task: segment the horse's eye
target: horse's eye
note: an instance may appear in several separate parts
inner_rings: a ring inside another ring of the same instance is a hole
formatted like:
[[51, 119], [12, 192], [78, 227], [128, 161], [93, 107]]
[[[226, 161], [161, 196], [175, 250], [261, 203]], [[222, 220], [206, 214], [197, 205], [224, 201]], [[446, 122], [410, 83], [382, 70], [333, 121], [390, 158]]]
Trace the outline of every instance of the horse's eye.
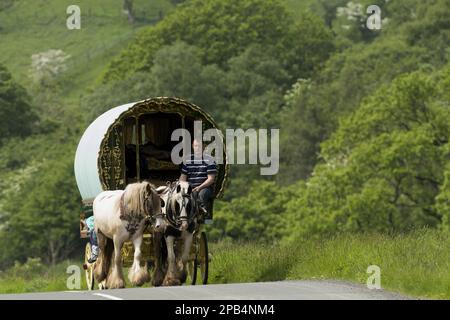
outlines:
[[161, 199], [161, 207], [164, 208], [165, 204], [164, 200]]

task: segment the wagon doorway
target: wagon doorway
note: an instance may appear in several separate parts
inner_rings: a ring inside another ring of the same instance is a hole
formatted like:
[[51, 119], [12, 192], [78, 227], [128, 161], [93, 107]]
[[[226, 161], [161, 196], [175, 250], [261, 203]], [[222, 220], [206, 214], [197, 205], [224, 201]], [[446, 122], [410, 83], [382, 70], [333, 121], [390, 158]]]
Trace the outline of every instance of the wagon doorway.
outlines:
[[186, 128], [193, 134], [193, 128], [194, 120], [175, 113], [160, 113], [144, 114], [137, 117], [135, 116], [124, 119], [124, 126], [125, 172], [125, 178], [126, 184], [145, 180], [149, 180], [157, 186], [164, 185], [166, 181], [178, 179], [180, 172], [180, 166], [171, 162], [171, 152], [174, 146], [180, 142], [171, 140], [171, 135], [174, 130], [181, 128]]

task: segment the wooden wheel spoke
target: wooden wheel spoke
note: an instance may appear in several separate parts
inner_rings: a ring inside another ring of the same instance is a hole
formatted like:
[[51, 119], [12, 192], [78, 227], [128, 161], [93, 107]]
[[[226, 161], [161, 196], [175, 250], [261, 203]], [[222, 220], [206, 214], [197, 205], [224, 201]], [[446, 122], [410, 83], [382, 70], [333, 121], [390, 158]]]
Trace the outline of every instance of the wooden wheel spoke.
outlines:
[[86, 283], [88, 290], [93, 290], [94, 288], [94, 281], [95, 283], [93, 272], [94, 264], [90, 264], [88, 261], [91, 257], [92, 252], [90, 243], [89, 242], [86, 244], [85, 251], [85, 262], [84, 260], [85, 265], [85, 269]]

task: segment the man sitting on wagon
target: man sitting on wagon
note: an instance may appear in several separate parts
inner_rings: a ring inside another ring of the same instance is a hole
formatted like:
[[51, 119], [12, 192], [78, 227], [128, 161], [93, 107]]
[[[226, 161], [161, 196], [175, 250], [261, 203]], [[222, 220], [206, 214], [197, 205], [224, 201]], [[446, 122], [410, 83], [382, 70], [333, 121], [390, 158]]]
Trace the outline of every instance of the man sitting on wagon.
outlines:
[[192, 191], [198, 193], [199, 206], [206, 218], [205, 223], [211, 223], [207, 209], [214, 195], [214, 185], [217, 172], [217, 166], [213, 158], [207, 155], [203, 156], [203, 152], [200, 142], [194, 139], [192, 145], [194, 153], [189, 156], [187, 161], [182, 165], [180, 181], [187, 181], [193, 189]]

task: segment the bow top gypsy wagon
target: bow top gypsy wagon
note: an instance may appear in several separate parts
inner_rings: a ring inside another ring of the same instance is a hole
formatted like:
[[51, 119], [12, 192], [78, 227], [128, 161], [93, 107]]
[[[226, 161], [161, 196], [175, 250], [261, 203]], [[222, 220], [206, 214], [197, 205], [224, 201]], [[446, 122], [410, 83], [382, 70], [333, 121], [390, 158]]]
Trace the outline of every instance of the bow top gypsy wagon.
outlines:
[[[171, 135], [174, 130], [180, 128], [187, 129], [193, 137], [195, 120], [202, 120], [203, 130], [214, 128], [219, 129], [211, 116], [199, 107], [184, 100], [176, 98], [158, 97], [119, 106], [106, 111], [90, 124], [82, 136], [77, 148], [74, 165], [76, 181], [81, 195], [83, 208], [80, 218], [80, 238], [87, 238], [86, 218], [92, 215], [92, 204], [95, 197], [103, 191], [123, 189], [130, 183], [147, 180], [157, 186], [166, 185], [166, 181], [173, 181], [179, 178], [181, 170], [180, 166], [173, 163], [170, 156], [172, 148], [180, 142], [171, 140]], [[202, 282], [207, 283], [208, 259], [206, 233], [198, 231], [193, 248], [193, 257], [190, 266], [191, 283], [196, 284], [196, 266], [200, 267], [202, 274]], [[216, 165], [218, 170], [215, 183], [215, 198], [220, 197], [224, 191], [228, 170], [224, 146], [224, 163]], [[147, 233], [144, 239], [143, 254], [150, 263], [152, 259], [151, 233]], [[131, 244], [123, 246], [123, 261], [125, 265], [132, 260], [133, 250]], [[92, 266], [86, 263], [85, 266], [88, 289], [93, 289]], [[86, 246], [85, 260], [89, 259], [90, 253], [90, 247], [89, 242]], [[212, 204], [210, 210], [212, 218]]]

